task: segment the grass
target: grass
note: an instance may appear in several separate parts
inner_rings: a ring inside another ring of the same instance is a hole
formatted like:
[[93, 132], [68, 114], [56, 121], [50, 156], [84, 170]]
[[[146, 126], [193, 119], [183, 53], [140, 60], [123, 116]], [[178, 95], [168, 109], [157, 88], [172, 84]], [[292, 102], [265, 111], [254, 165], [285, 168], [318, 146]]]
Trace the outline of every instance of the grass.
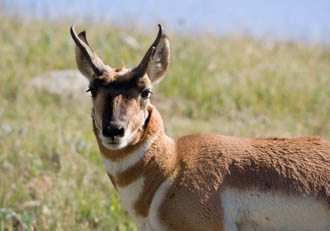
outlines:
[[[43, 92], [35, 92], [26, 86], [33, 76], [42, 72], [57, 69], [76, 69], [73, 46], [68, 30], [71, 22], [27, 21], [22, 19], [5, 16], [0, 13], [0, 190], [0, 230], [137, 230], [123, 209], [105, 173], [92, 132], [90, 113], [91, 104], [84, 99], [63, 98]], [[212, 35], [200, 35], [194, 38], [174, 33], [169, 33], [172, 44], [172, 61], [169, 73], [163, 81], [156, 87], [154, 101], [164, 118], [168, 135], [175, 136], [198, 132], [212, 132], [225, 134], [257, 137], [264, 136], [291, 136], [318, 135], [330, 140], [330, 48], [323, 45], [310, 45], [297, 42], [276, 42], [252, 39], [248, 36], [229, 36], [220, 38]], [[80, 28], [86, 28], [90, 42], [105, 62], [118, 68], [123, 60], [130, 66], [136, 65], [155, 36], [156, 26], [152, 32], [144, 32], [133, 27], [129, 30], [106, 24], [96, 26], [85, 24]], [[142, 46], [136, 50], [127, 47], [120, 40], [120, 34], [132, 34]]]

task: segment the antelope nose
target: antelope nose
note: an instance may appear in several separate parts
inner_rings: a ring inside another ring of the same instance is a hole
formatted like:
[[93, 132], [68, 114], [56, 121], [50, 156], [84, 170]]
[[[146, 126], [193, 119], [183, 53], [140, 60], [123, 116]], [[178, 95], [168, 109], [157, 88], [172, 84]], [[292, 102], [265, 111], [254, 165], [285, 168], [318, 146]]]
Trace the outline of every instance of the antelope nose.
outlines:
[[110, 123], [110, 125], [103, 128], [102, 131], [103, 136], [108, 137], [113, 137], [111, 138], [118, 137], [123, 137], [125, 131], [123, 126], [119, 124], [115, 123]]

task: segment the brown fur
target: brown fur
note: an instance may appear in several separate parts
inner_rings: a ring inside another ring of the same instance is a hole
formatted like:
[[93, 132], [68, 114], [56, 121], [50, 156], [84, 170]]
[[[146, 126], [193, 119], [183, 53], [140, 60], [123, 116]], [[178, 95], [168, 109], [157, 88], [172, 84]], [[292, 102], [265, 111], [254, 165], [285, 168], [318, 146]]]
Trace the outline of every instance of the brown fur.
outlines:
[[108, 176], [111, 182], [115, 189], [116, 191], [117, 189], [117, 185], [115, 179], [111, 174], [107, 173]]
[[[242, 190], [254, 189], [287, 195], [309, 195], [328, 202], [330, 208], [330, 142], [317, 138], [310, 137], [289, 139], [269, 138], [254, 139], [216, 135], [201, 134], [179, 138], [176, 142], [178, 161], [178, 175], [169, 191], [160, 211], [162, 219], [175, 230], [221, 230], [219, 222], [222, 215], [220, 192], [229, 186]], [[190, 219], [193, 217], [200, 217], [200, 220]], [[194, 208], [188, 210], [185, 208]]]
[[144, 160], [114, 177], [120, 186], [126, 186], [142, 176], [146, 178], [143, 192], [135, 205], [136, 211], [141, 215], [146, 217], [155, 192], [163, 181], [172, 173], [176, 172], [175, 180], [169, 190], [160, 210], [160, 215], [163, 222], [174, 230], [221, 230], [222, 213], [220, 193], [227, 185], [242, 190], [255, 189], [288, 195], [309, 195], [328, 202], [330, 207], [330, 143], [320, 138], [311, 137], [287, 139], [281, 138], [265, 138], [255, 139], [217, 135], [203, 134], [182, 137], [173, 142], [165, 136], [161, 118], [155, 108], [151, 108], [150, 120], [144, 132], [153, 134], [159, 130], [160, 136], [147, 153]]
[[[116, 70], [104, 65], [103, 75], [95, 77], [91, 67], [103, 65], [94, 52], [88, 52], [93, 56], [88, 59], [84, 56], [87, 52], [80, 52], [81, 44], [77, 43], [76, 54], [78, 67], [91, 81], [91, 85], [98, 84], [98, 95], [94, 98], [93, 117], [94, 132], [102, 155], [114, 165], [135, 152], [144, 142], [157, 138], [138, 163], [114, 175], [108, 174], [115, 188], [126, 187], [142, 177], [144, 178], [143, 190], [134, 204], [135, 213], [148, 219], [150, 207], [157, 191], [163, 182], [170, 179], [170, 184], [158, 211], [160, 221], [170, 230], [184, 230], [199, 231], [203, 230], [220, 231], [224, 230], [221, 194], [228, 187], [243, 191], [253, 190], [272, 193], [277, 195], [308, 196], [313, 197], [322, 202], [327, 203], [330, 210], [330, 142], [316, 137], [309, 137], [288, 139], [282, 138], [262, 138], [256, 139], [206, 134], [192, 135], [173, 140], [166, 136], [160, 114], [142, 95], [143, 91], [151, 87], [151, 83], [159, 80], [166, 74], [170, 60], [170, 51], [168, 38], [164, 35], [155, 40], [161, 39], [156, 47], [151, 46], [147, 53], [156, 49], [154, 55], [147, 66], [147, 72], [132, 83], [133, 73], [129, 70], [123, 68]], [[107, 123], [102, 116], [109, 114], [106, 110], [113, 110], [114, 118], [124, 122], [130, 126], [132, 131], [137, 131], [126, 147], [118, 150], [104, 148], [99, 133], [103, 123]], [[111, 107], [106, 105], [111, 100]], [[84, 36], [84, 41], [88, 44]]]

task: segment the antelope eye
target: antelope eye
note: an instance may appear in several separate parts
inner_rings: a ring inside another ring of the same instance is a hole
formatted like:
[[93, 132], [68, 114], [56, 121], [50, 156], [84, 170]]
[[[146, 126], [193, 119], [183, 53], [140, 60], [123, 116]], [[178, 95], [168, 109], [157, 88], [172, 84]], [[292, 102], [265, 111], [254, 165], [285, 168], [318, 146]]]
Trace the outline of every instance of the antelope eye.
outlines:
[[152, 93], [153, 92], [149, 89], [145, 90], [144, 90], [141, 95], [142, 98], [144, 99], [148, 99]]
[[92, 99], [93, 98], [97, 97], [96, 96], [96, 92], [97, 93], [95, 88], [91, 87], [90, 86], [86, 92], [91, 92]]

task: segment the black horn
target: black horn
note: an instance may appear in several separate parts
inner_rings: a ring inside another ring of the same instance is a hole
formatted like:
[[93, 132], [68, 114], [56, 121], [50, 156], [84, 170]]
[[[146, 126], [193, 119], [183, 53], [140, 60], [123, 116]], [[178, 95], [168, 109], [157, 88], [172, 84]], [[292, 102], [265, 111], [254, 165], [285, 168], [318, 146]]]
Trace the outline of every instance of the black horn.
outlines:
[[158, 23], [159, 30], [158, 34], [154, 42], [153, 43], [149, 48], [147, 52], [138, 66], [133, 70], [139, 77], [144, 76], [148, 68], [148, 66], [154, 55], [156, 49], [162, 37], [162, 26], [159, 24]]
[[97, 76], [101, 76], [103, 74], [104, 66], [103, 62], [100, 60], [89, 45], [86, 36], [86, 32], [84, 31], [80, 32], [78, 36], [75, 31], [75, 26], [71, 26], [70, 31], [72, 37], [74, 41], [77, 46], [81, 51], [89, 63], [94, 72]]

